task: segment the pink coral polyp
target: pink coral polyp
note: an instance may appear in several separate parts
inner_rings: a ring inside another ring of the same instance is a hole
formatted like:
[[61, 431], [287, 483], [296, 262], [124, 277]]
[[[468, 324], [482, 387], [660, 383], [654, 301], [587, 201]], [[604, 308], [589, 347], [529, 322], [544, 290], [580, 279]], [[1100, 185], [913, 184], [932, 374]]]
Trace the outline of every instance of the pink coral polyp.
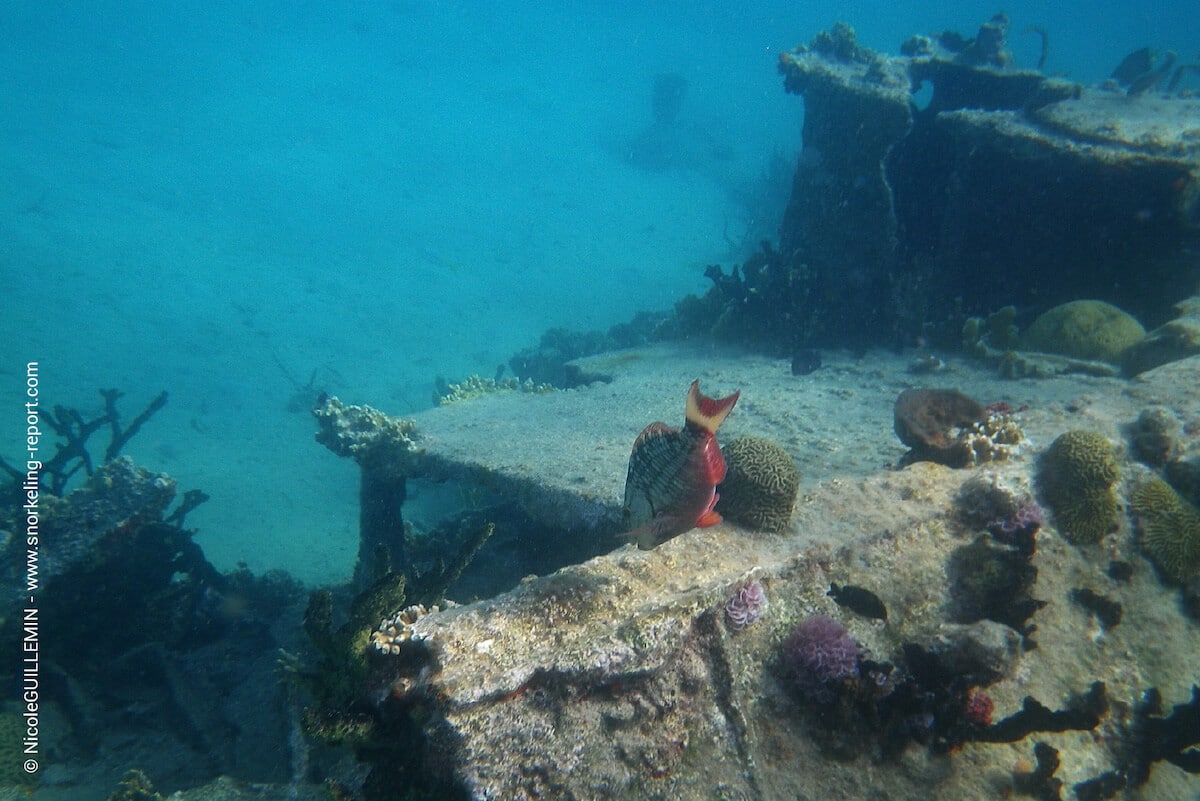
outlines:
[[755, 623], [762, 617], [767, 605], [765, 591], [760, 582], [755, 581], [738, 589], [727, 602], [725, 607], [726, 619], [730, 627], [735, 630], [741, 630]]

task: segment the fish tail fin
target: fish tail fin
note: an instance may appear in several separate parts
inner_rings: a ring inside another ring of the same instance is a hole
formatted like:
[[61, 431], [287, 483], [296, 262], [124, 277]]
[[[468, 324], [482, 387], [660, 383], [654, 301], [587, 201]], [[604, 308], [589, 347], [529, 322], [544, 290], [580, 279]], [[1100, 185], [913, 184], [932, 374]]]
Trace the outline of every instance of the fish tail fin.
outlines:
[[699, 428], [714, 434], [723, 422], [736, 403], [740, 395], [740, 391], [736, 391], [727, 397], [716, 399], [704, 395], [699, 388], [699, 379], [693, 381], [688, 390], [686, 406], [686, 420], [688, 425]]

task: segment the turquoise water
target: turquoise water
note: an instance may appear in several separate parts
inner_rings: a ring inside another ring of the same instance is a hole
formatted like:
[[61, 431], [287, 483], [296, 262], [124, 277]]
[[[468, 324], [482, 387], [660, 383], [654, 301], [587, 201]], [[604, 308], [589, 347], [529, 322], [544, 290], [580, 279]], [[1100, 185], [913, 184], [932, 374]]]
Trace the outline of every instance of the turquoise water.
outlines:
[[[134, 461], [211, 496], [186, 522], [216, 569], [285, 570], [309, 586], [346, 584], [359, 548], [359, 471], [315, 442], [310, 405], [319, 391], [401, 416], [431, 408], [438, 384], [496, 372], [549, 328], [603, 329], [710, 287], [706, 266], [738, 264], [777, 234], [801, 143], [804, 101], [783, 91], [777, 55], [842, 20], [856, 27], [860, 44], [893, 54], [908, 35], [954, 28], [969, 36], [998, 9], [993, 3], [847, 2], [836, 4], [671, 2], [37, 2], [0, 2], [0, 457], [23, 461], [25, 364], [37, 361], [42, 403], [76, 408], [89, 419], [104, 409], [98, 389], [119, 388], [126, 423], [163, 390], [170, 400], [124, 449]], [[139, 610], [63, 648], [75, 663], [47, 667], [43, 790], [47, 799], [105, 798], [126, 766], [155, 765], [162, 788], [186, 787], [220, 770], [273, 781], [318, 779], [298, 724], [302, 698], [280, 693], [278, 649], [305, 653], [296, 592], [260, 618], [245, 615], [237, 590], [204, 593], [186, 618], [224, 620], [229, 630], [148, 632], [114, 665], [89, 663], [113, 630], [127, 636], [162, 609]], [[1091, 85], [1102, 81], [1126, 53], [1147, 45], [1200, 62], [1200, 15], [1190, 3], [1008, 3], [1015, 64], [1033, 67], [1041, 53], [1035, 24], [1050, 35], [1045, 71]], [[418, 523], [461, 490], [412, 484], [403, 512]], [[127, 595], [103, 585], [70, 621], [84, 629]], [[204, 739], [228, 722], [269, 720], [275, 728], [231, 732], [227, 743]], [[68, 676], [128, 678], [128, 687], [50, 686]]]
[[[96, 388], [120, 387], [129, 417], [163, 389], [171, 403], [127, 449], [135, 460], [213, 496], [194, 516], [200, 543], [217, 566], [284, 567], [318, 584], [348, 576], [356, 541], [354, 472], [311, 442], [312, 422], [293, 401], [306, 386], [403, 414], [429, 406], [436, 376], [489, 375], [548, 327], [603, 328], [706, 287], [705, 264], [732, 264], [774, 233], [789, 184], [769, 167], [792, 161], [799, 146], [803, 102], [782, 92], [775, 56], [840, 19], [855, 25], [864, 44], [892, 52], [909, 33], [954, 28], [969, 32], [996, 10], [991, 4], [843, 3], [836, 8], [774, 1], [744, 9], [713, 3], [209, 3], [90, 3], [5, 3], [0, 50], [0, 266], [5, 300], [3, 381], [15, 384], [26, 360], [40, 361], [46, 398], [85, 410], [100, 408]], [[1048, 71], [1098, 81], [1125, 52], [1148, 43], [1189, 53], [1200, 43], [1200, 17], [1184, 4], [1076, 4], [1051, 16], [1029, 3], [1006, 7], [1016, 32], [1034, 22], [1052, 33]], [[652, 78], [664, 72], [682, 75], [687, 87], [668, 141], [646, 161], [635, 145], [651, 123]], [[1037, 37], [1016, 35], [1011, 43], [1020, 63], [1037, 60]], [[16, 413], [0, 421], [5, 442], [18, 440]]]

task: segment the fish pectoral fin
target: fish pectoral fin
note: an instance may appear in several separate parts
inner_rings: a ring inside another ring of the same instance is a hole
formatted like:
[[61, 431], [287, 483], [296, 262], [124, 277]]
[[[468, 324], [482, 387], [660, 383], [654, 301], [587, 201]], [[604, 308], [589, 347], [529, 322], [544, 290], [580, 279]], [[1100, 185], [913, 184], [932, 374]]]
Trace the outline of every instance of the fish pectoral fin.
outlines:
[[723, 518], [719, 513], [710, 510], [701, 514], [696, 523], [696, 527], [702, 528], [716, 525], [722, 522]]

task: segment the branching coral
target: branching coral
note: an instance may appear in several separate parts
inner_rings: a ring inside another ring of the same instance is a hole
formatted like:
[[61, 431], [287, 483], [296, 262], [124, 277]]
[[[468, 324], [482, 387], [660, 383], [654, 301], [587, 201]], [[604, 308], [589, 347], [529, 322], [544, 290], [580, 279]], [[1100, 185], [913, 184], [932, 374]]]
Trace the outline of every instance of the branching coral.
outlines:
[[[127, 425], [122, 425], [117, 402], [124, 394], [116, 389], [101, 389], [100, 394], [104, 400], [105, 412], [98, 417], [87, 421], [77, 409], [57, 405], [48, 413], [43, 413], [39, 419], [60, 438], [54, 455], [44, 462], [39, 472], [41, 485], [53, 495], [61, 497], [72, 477], [82, 470], [86, 476], [92, 476], [96, 469], [92, 456], [87, 448], [88, 439], [107, 426], [111, 437], [100, 464], [105, 464], [116, 458], [124, 447], [153, 416], [167, 404], [167, 392], [161, 392]], [[27, 475], [0, 459], [0, 467], [12, 480], [13, 490]]]
[[968, 426], [960, 432], [958, 439], [966, 451], [968, 463], [974, 465], [996, 461], [1007, 461], [1020, 453], [1020, 446], [1024, 439], [1024, 434], [1016, 419], [1017, 412], [1003, 404], [993, 404], [984, 408], [984, 418]]

